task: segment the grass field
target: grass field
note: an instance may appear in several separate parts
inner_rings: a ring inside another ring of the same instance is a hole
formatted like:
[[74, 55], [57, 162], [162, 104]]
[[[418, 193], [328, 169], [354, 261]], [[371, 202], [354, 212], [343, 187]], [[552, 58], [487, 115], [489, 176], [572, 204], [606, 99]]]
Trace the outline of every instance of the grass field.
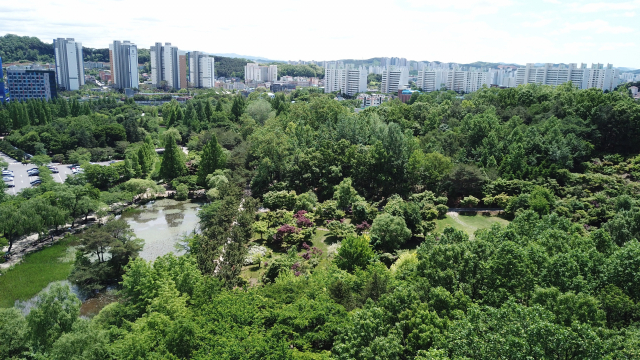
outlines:
[[497, 216], [469, 215], [461, 215], [454, 213], [448, 213], [445, 218], [436, 221], [437, 226], [435, 232], [439, 233], [447, 227], [454, 227], [455, 229], [462, 230], [473, 238], [473, 235], [476, 230], [490, 227], [495, 223], [505, 226], [510, 222]]
[[0, 307], [12, 307], [16, 300], [26, 300], [37, 294], [51, 282], [66, 279], [72, 270], [73, 264], [75, 257], [72, 251], [68, 251], [72, 239], [66, 238], [55, 244], [42, 250], [25, 256], [22, 262], [3, 273], [0, 277]]

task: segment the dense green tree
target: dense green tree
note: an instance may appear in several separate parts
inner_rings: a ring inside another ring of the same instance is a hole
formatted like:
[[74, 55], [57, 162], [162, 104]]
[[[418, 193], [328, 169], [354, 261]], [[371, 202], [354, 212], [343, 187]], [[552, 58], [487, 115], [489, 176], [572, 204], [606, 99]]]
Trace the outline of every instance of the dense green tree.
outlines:
[[198, 184], [205, 185], [207, 176], [214, 173], [216, 170], [225, 168], [227, 162], [226, 155], [222, 147], [218, 142], [216, 135], [212, 133], [212, 136], [208, 143], [204, 146], [202, 155], [198, 170]]
[[374, 248], [388, 252], [392, 252], [399, 249], [411, 236], [411, 232], [407, 227], [403, 218], [399, 216], [394, 216], [387, 213], [384, 213], [377, 216], [373, 222], [371, 229], [371, 242]]
[[165, 139], [164, 152], [159, 174], [162, 178], [168, 181], [186, 174], [187, 171], [182, 150], [177, 146], [173, 137], [167, 136]]

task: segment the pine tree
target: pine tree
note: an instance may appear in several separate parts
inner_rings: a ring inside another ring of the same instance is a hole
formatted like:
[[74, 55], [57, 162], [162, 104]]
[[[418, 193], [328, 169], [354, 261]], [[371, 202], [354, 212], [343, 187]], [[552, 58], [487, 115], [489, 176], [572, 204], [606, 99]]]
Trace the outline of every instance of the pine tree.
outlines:
[[241, 116], [244, 112], [246, 106], [246, 102], [243, 96], [242, 95], [238, 95], [234, 97], [234, 98], [231, 110], [231, 112], [235, 120], [238, 121]]
[[205, 115], [207, 123], [208, 122], [210, 122], [212, 118], [214, 109], [213, 108], [210, 101], [207, 100], [206, 103], [204, 110]]
[[77, 99], [73, 99], [71, 103], [71, 116], [74, 117], [78, 117], [80, 114], [80, 105]]
[[155, 164], [155, 156], [156, 158], [155, 148], [153, 145], [151, 137], [148, 135], [146, 136], [144, 144], [139, 148], [138, 153], [138, 160], [143, 173], [146, 174], [150, 173], [153, 169], [153, 165]]
[[198, 178], [198, 183], [203, 186], [205, 185], [207, 175], [212, 174], [215, 170], [224, 168], [226, 164], [226, 155], [223, 149], [218, 142], [215, 134], [212, 134], [211, 140], [204, 146], [202, 155], [197, 174]]
[[58, 117], [64, 118], [70, 115], [70, 113], [69, 106], [67, 101], [61, 98], [60, 98], [58, 102]]
[[182, 176], [187, 172], [181, 149], [176, 145], [175, 140], [172, 136], [167, 136], [165, 140], [165, 149], [159, 175], [164, 179], [168, 181], [177, 177]]

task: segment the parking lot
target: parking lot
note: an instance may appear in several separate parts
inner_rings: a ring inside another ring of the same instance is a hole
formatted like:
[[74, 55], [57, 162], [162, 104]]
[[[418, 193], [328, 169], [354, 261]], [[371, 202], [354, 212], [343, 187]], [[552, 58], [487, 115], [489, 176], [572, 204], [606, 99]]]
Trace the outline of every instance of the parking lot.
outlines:
[[[14, 195], [23, 189], [31, 187], [30, 182], [36, 179], [38, 176], [30, 176], [27, 174], [27, 170], [38, 167], [36, 165], [30, 164], [24, 165], [14, 159], [9, 157], [5, 154], [0, 152], [0, 156], [2, 160], [8, 163], [8, 169], [14, 172], [14, 179], [13, 183], [16, 187], [6, 188], [6, 192]], [[67, 177], [72, 174], [72, 170], [68, 168], [68, 164], [54, 164], [60, 172], [56, 174], [51, 174], [53, 178], [56, 182], [63, 183]], [[96, 164], [105, 165], [109, 165], [109, 162], [102, 162]]]

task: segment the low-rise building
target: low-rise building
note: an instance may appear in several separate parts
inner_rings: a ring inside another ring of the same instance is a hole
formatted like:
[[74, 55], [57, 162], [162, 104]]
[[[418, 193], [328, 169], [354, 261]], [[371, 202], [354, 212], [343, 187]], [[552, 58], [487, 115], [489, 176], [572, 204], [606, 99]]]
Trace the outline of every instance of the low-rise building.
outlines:
[[56, 77], [55, 71], [49, 70], [36, 70], [29, 67], [11, 67], [7, 69], [7, 83], [10, 93], [10, 99], [13, 101], [23, 101], [35, 99], [51, 100], [57, 96]]
[[366, 108], [372, 106], [378, 106], [382, 104], [382, 102], [386, 101], [387, 99], [388, 98], [384, 95], [380, 94], [366, 94], [362, 93], [358, 95], [356, 99], [362, 101], [361, 108]]

